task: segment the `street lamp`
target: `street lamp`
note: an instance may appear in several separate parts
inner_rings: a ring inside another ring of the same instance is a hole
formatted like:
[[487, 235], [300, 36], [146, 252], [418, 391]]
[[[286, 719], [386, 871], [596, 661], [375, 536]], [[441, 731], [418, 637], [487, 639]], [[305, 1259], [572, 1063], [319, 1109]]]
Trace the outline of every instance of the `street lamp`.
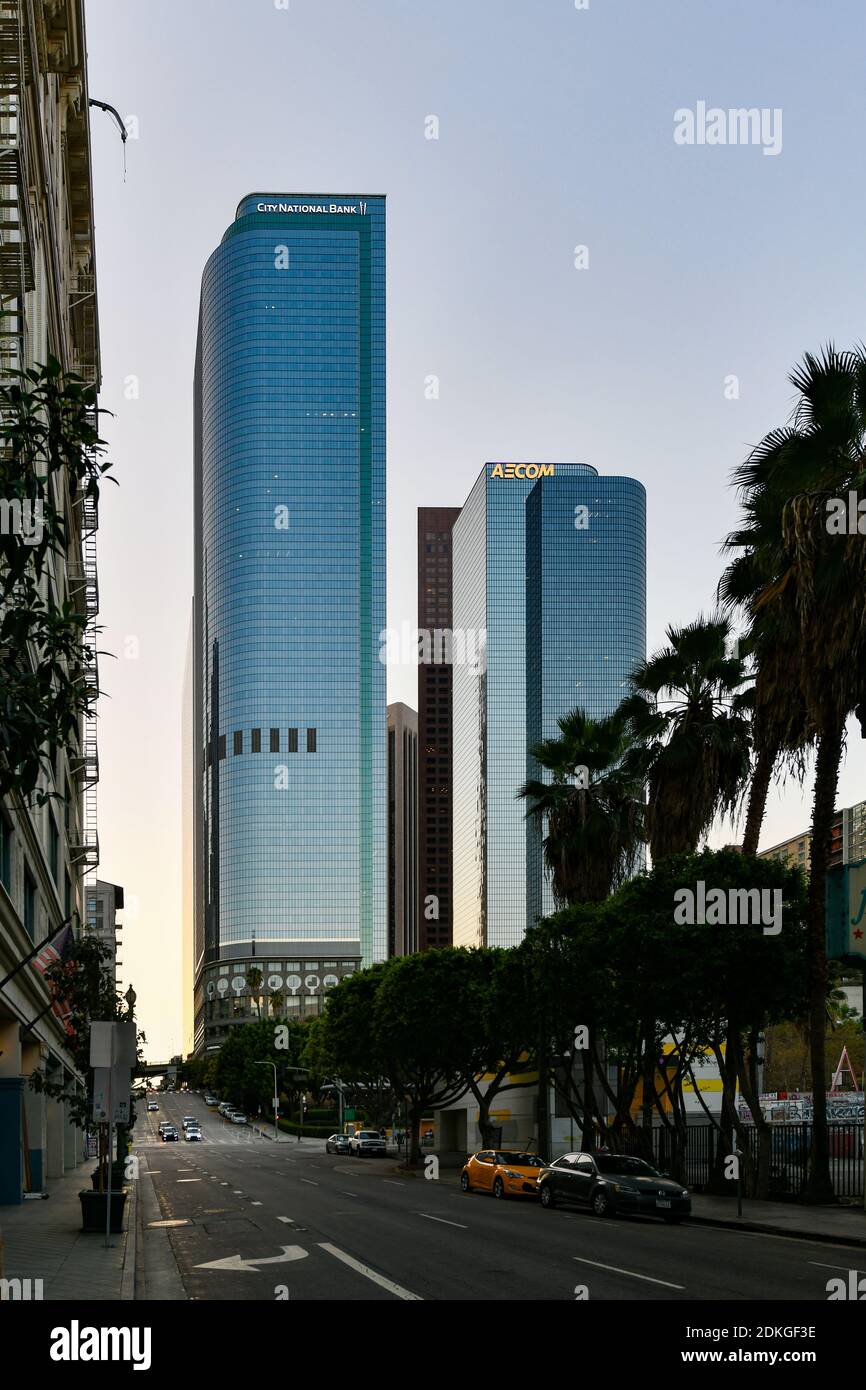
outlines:
[[277, 1083], [276, 1064], [268, 1061], [258, 1061], [254, 1064], [269, 1066], [273, 1067], [274, 1081], [274, 1089], [273, 1093], [274, 1107], [274, 1127], [275, 1131], [274, 1140], [275, 1143], [279, 1142], [278, 1119], [278, 1102]]

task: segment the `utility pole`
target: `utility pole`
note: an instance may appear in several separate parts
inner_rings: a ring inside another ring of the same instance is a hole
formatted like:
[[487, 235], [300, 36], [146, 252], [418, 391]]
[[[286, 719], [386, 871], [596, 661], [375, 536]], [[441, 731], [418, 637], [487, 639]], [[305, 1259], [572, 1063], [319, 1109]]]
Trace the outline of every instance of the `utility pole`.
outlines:
[[279, 1142], [278, 1119], [278, 1099], [277, 1084], [276, 1063], [267, 1061], [256, 1061], [256, 1065], [272, 1066], [274, 1075], [273, 1082], [274, 1128], [275, 1129], [274, 1142]]

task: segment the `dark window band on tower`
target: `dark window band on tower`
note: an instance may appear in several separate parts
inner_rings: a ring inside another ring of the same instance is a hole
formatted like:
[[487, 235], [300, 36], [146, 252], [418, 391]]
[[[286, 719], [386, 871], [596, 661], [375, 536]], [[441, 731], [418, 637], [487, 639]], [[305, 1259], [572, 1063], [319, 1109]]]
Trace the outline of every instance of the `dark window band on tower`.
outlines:
[[259, 753], [262, 751], [261, 744], [261, 728], [255, 728], [251, 731], [252, 737], [252, 753]]
[[278, 728], [270, 728], [270, 740], [269, 751], [272, 753], [279, 753], [280, 749], [280, 732]]
[[218, 755], [220, 759], [225, 759], [226, 755], [226, 735], [219, 735], [219, 750]]
[[233, 751], [234, 755], [239, 755], [243, 753], [243, 731], [235, 731], [233, 737]]
[[298, 753], [298, 728], [288, 728], [288, 753]]
[[307, 744], [307, 752], [314, 753], [317, 751], [316, 728], [308, 728], [306, 732]]

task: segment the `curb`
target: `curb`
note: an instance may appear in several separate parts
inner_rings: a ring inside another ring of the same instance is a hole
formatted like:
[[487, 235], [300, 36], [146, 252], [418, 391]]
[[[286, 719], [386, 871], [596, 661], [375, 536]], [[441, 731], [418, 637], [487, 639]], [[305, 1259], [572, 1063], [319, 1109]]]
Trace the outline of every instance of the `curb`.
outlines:
[[127, 1233], [121, 1277], [120, 1301], [133, 1301], [135, 1297], [138, 1221], [138, 1182], [132, 1184], [132, 1188], [128, 1204]]
[[686, 1218], [684, 1225], [699, 1225], [779, 1236], [791, 1239], [805, 1240], [818, 1243], [848, 1246], [866, 1247], [866, 1235], [847, 1235], [803, 1230], [802, 1228], [788, 1228], [742, 1218], [718, 1218], [703, 1216], [697, 1216], [692, 1213]]

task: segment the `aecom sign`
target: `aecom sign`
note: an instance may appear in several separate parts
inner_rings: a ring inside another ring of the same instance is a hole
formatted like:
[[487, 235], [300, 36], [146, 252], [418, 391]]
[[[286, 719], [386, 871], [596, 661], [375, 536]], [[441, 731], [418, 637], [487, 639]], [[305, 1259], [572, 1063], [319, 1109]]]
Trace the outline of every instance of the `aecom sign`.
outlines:
[[531, 464], [497, 464], [493, 466], [491, 477], [496, 478], [502, 478], [535, 479], [554, 475], [554, 464]]

